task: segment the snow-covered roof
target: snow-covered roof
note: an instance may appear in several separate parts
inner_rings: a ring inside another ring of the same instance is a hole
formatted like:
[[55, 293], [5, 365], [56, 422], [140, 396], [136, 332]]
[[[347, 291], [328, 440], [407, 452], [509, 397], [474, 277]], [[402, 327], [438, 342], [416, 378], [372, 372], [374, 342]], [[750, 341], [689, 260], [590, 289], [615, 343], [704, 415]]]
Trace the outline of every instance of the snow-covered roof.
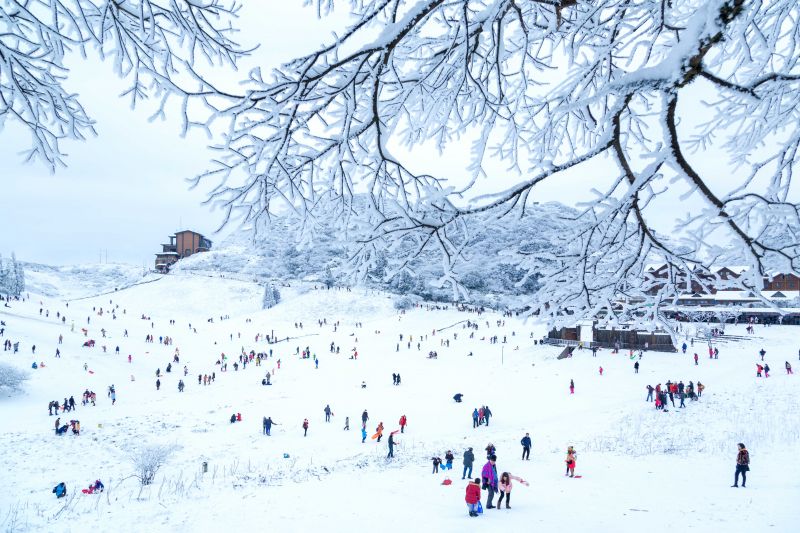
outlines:
[[748, 270], [750, 267], [741, 265], [729, 266], [724, 266], [712, 269], [716, 274], [723, 269], [727, 269], [738, 275], [739, 275]]
[[180, 255], [176, 252], [160, 252], [155, 254], [155, 255], [160, 256], [176, 256]]

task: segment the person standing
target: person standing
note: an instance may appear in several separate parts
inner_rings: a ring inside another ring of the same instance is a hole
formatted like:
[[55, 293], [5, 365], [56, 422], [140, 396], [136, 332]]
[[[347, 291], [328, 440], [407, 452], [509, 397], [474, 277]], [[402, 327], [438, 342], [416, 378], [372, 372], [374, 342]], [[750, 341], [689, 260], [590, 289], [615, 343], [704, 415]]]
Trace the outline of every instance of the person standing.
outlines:
[[640, 364], [637, 360], [634, 365], [634, 369], [636, 374], [638, 374]]
[[496, 464], [496, 455], [491, 455], [482, 470], [482, 474], [483, 488], [488, 491], [486, 508], [491, 509], [495, 507], [492, 502], [498, 487], [498, 478]]
[[376, 429], [376, 434], [377, 442], [380, 442], [383, 434], [384, 426], [382, 422], [379, 422], [379, 424]]
[[762, 348], [759, 352], [760, 358], [761, 356], [761, 361], [764, 361], [764, 357], [766, 353], [766, 351]]
[[309, 426], [309, 422], [307, 418], [303, 421], [302, 427], [304, 430], [304, 437], [307, 436], [307, 431]]
[[475, 408], [472, 414], [473, 424], [473, 428], [477, 428], [479, 425], [479, 412], [477, 408]]
[[365, 427], [367, 422], [369, 418], [368, 414], [366, 409], [365, 409], [362, 414], [361, 419], [362, 417], [362, 426], [364, 426]]
[[478, 516], [477, 510], [481, 495], [480, 478], [475, 478], [477, 479], [469, 481], [466, 490], [465, 500], [469, 510], [469, 516], [474, 517]]
[[388, 441], [388, 447], [389, 451], [387, 457], [388, 458], [392, 458], [394, 457], [393, 452], [394, 444], [395, 446], [394, 436], [393, 436], [395, 432], [391, 432]]
[[362, 431], [361, 429], [362, 437], [362, 443], [365, 443], [366, 437], [367, 439], [367, 434], [366, 427], [364, 426], [362, 426]]
[[404, 427], [405, 427], [407, 423], [407, 419], [406, 415], [402, 415], [399, 421], [399, 424], [401, 429], [401, 433], [404, 433]]
[[474, 460], [473, 448], [469, 447], [464, 453], [463, 458], [463, 467], [462, 480], [468, 477], [471, 479]]
[[569, 446], [567, 452], [567, 456], [565, 461], [566, 465], [566, 471], [565, 476], [574, 477], [574, 472], [576, 464], [576, 458], [577, 454], [574, 449], [573, 446]]
[[731, 487], [738, 487], [738, 483], [739, 475], [742, 474], [742, 488], [746, 487], [746, 472], [749, 471], [749, 453], [744, 444], [742, 443], [738, 443], [738, 453], [736, 461], [735, 482]]
[[571, 379], [569, 388], [570, 390], [570, 394], [574, 394], [574, 388], [575, 388], [573, 379]]
[[697, 353], [694, 353], [694, 361], [696, 366], [698, 366], [699, 357]]
[[650, 385], [649, 384], [646, 386], [647, 392], [648, 390], [648, 395], [646, 399], [647, 403], [648, 402], [653, 400], [653, 394], [654, 388]]
[[785, 362], [785, 367], [787, 374], [788, 375], [789, 375], [793, 374], [792, 367], [788, 361]]
[[489, 418], [494, 415], [492, 413], [488, 406], [484, 406], [484, 417], [487, 428], [489, 425]]
[[532, 444], [531, 438], [527, 432], [521, 440], [521, 445], [523, 446], [522, 459], [525, 460], [529, 460], [530, 451]]
[[328, 405], [327, 404], [324, 410], [325, 416], [325, 420], [326, 422], [330, 422], [330, 418], [332, 414], [331, 407]]
[[764, 368], [764, 377], [768, 379], [769, 375], [770, 368], [768, 364], [769, 363], [765, 363]]
[[345, 425], [343, 429], [349, 431], [349, 416], [346, 416]]

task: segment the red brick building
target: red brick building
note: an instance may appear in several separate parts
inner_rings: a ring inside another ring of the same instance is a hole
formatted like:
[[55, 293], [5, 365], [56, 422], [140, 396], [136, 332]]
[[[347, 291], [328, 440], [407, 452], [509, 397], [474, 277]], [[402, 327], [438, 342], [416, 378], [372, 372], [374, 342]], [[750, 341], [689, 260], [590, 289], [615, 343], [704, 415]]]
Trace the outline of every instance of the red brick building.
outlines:
[[162, 251], [156, 254], [155, 269], [160, 272], [168, 272], [170, 267], [181, 258], [188, 257], [195, 253], [208, 251], [212, 245], [212, 241], [206, 238], [202, 234], [189, 230], [183, 230], [169, 237], [171, 243], [167, 244], [162, 244]]

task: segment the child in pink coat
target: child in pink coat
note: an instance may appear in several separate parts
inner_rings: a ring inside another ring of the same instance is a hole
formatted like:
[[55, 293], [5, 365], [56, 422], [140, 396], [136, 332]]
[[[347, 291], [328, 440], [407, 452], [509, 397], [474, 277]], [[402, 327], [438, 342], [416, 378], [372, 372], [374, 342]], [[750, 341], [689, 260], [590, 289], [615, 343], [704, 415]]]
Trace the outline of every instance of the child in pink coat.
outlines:
[[498, 486], [500, 492], [500, 496], [497, 504], [497, 508], [500, 509], [504, 496], [506, 500], [506, 508], [510, 510], [510, 493], [512, 489], [512, 480], [515, 480], [528, 487], [529, 483], [521, 478], [512, 475], [508, 472], [503, 472], [500, 478]]

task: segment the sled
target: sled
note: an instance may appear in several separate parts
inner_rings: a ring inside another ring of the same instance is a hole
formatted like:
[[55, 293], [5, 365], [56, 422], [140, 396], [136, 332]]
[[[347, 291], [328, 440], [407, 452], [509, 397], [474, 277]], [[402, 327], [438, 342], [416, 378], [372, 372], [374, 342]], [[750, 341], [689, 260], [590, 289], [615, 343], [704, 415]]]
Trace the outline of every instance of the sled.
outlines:
[[636, 355], [635, 354], [630, 356], [630, 360], [632, 360], [636, 358]]
[[379, 435], [379, 433], [376, 433], [371, 436], [371, 439], [377, 439], [377, 438]]
[[580, 475], [571, 476], [575, 479], [578, 479], [584, 477], [581, 475]]
[[450, 478], [445, 478], [442, 482], [441, 484], [444, 485], [450, 485], [452, 484], [452, 480], [448, 479]]
[[88, 370], [89, 375], [90, 374], [94, 374], [94, 371], [92, 370]]

